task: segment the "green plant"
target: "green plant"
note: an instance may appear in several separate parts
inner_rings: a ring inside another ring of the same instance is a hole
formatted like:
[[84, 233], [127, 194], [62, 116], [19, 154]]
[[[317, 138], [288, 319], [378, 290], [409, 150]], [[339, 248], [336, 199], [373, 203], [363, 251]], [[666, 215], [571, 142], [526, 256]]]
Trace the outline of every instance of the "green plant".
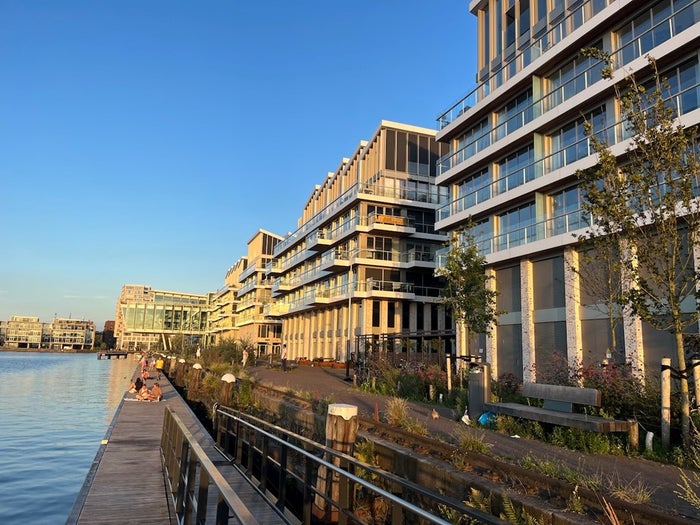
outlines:
[[609, 480], [607, 491], [621, 500], [636, 504], [647, 504], [656, 490], [648, 485], [641, 479], [637, 477], [632, 480], [624, 482], [617, 477]]
[[584, 514], [584, 507], [581, 498], [578, 493], [578, 485], [576, 485], [570, 496], [567, 501], [567, 510], [579, 514]]

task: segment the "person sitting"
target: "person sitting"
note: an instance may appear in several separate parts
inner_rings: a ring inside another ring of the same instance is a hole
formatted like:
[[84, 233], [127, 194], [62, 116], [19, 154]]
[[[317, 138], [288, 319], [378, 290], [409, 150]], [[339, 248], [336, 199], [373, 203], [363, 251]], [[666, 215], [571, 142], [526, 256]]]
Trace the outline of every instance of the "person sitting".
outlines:
[[150, 393], [149, 390], [145, 384], [143, 384], [141, 388], [136, 395], [136, 398], [140, 400], [149, 400]]
[[156, 401], [156, 402], [160, 401], [163, 395], [162, 389], [161, 388], [158, 382], [155, 382], [153, 387], [149, 395], [149, 400], [152, 401]]
[[149, 372], [147, 368], [144, 368], [141, 375], [142, 380], [145, 381], [149, 379], [150, 379], [150, 377]]
[[128, 392], [134, 394], [139, 392], [144, 384], [142, 379], [138, 376], [135, 381], [132, 381], [129, 387]]

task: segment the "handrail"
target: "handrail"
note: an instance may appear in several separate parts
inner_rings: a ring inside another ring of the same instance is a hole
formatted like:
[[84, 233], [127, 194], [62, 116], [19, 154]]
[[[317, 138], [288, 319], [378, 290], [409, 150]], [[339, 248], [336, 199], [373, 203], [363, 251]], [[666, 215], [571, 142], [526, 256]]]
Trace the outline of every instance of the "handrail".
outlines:
[[163, 455], [166, 472], [170, 485], [178, 523], [206, 523], [208, 490], [213, 485], [219, 494], [216, 512], [216, 523], [227, 523], [230, 513], [241, 523], [256, 525], [260, 523], [236, 493], [199, 444], [196, 438], [191, 434], [177, 414], [167, 407], [164, 414], [163, 432], [161, 439], [161, 451]]
[[[496, 517], [467, 506], [462, 502], [430, 491], [419, 485], [380, 469], [361, 462], [350, 456], [263, 420], [228, 407], [216, 407], [214, 416], [216, 440], [229, 462], [252, 477], [255, 472], [259, 475], [256, 481], [262, 489], [278, 495], [277, 508], [288, 508], [289, 499], [294, 500], [295, 496], [289, 493], [291, 483], [297, 482], [303, 495], [303, 505], [297, 509], [298, 517], [304, 525], [311, 523], [312, 507], [320, 499], [339, 513], [343, 523], [364, 523], [354, 512], [355, 497], [359, 489], [383, 498], [387, 501], [391, 517], [387, 522], [396, 523], [398, 517], [403, 517], [410, 523], [408, 516], [422, 519], [426, 523], [449, 525], [449, 521], [408, 501], [430, 502], [436, 510], [440, 507], [453, 510], [476, 519], [481, 523], [492, 524], [506, 523]], [[340, 487], [338, 501], [334, 500], [325, 492], [317, 488], [315, 481], [320, 468], [333, 473], [332, 477]], [[355, 473], [365, 472], [372, 483]], [[391, 491], [383, 489], [379, 484], [390, 487]]]

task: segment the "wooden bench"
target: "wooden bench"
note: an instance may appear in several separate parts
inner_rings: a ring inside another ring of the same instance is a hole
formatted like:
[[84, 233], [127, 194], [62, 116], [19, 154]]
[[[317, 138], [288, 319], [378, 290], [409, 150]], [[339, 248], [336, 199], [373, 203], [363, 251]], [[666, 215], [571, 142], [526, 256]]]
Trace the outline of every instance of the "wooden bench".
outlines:
[[601, 393], [596, 389], [527, 382], [523, 384], [522, 395], [529, 398], [543, 399], [543, 408], [519, 403], [484, 402], [484, 409], [493, 413], [537, 421], [544, 423], [581, 429], [596, 432], [627, 432], [629, 437], [629, 444], [632, 449], [638, 449], [638, 423], [633, 420], [622, 420], [610, 419], [581, 413], [573, 412], [573, 405], [601, 407]]

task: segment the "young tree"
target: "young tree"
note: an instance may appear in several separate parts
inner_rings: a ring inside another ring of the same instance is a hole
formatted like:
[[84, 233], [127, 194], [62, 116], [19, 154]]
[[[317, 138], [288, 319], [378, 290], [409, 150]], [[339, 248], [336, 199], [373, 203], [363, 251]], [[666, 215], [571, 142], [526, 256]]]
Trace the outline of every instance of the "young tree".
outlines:
[[496, 300], [497, 292], [487, 286], [488, 281], [493, 278], [485, 272], [486, 263], [484, 257], [480, 255], [473, 238], [467, 228], [456, 234], [447, 255], [445, 264], [436, 271], [437, 275], [445, 279], [443, 302], [453, 313], [456, 322], [465, 328], [467, 342], [471, 333], [490, 333], [491, 329], [497, 320]]
[[[696, 193], [698, 169], [696, 128], [683, 128], [677, 120], [678, 113], [669, 94], [668, 83], [659, 75], [654, 59], [648, 58], [653, 80], [648, 86], [638, 83], [633, 76], [628, 76], [622, 87], [616, 84], [616, 99], [631, 142], [619, 163], [604, 139], [588, 126], [587, 132], [600, 161], [596, 166], [579, 174], [584, 197], [583, 207], [593, 220], [589, 238], [592, 243], [610, 243], [611, 237], [618, 246], [623, 277], [629, 284], [620, 300], [621, 304], [656, 329], [670, 331], [674, 336], [676, 355], [680, 377], [682, 443], [690, 443], [690, 407], [688, 375], [684, 345], [684, 332], [698, 321], [696, 280], [698, 275], [693, 263], [693, 252], [700, 244], [700, 217]], [[595, 48], [583, 51], [604, 61], [603, 77], [613, 80], [613, 66], [610, 56]], [[682, 307], [690, 300], [694, 307], [691, 311]]]

